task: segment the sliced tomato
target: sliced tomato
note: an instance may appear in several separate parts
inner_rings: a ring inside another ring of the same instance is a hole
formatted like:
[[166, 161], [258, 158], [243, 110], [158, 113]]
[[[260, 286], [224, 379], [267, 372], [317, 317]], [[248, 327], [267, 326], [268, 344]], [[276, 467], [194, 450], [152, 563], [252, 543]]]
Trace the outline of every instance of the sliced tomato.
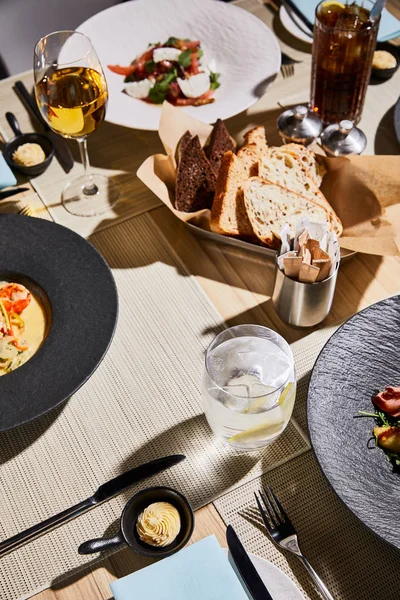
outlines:
[[206, 93], [198, 97], [194, 98], [178, 98], [175, 100], [175, 104], [179, 106], [189, 106], [194, 105], [200, 100], [205, 100], [210, 98], [213, 94], [213, 90], [208, 90]]
[[142, 54], [136, 61], [137, 66], [137, 70], [140, 75], [147, 73], [145, 70], [145, 63], [148, 61], [153, 59], [154, 47], [153, 47]]
[[199, 61], [197, 56], [197, 52], [195, 52], [191, 54], [191, 63], [188, 69], [188, 70], [191, 75], [195, 75], [199, 73]]
[[136, 71], [137, 66], [136, 64], [132, 64], [126, 67], [125, 67], [118, 65], [107, 65], [108, 69], [113, 72], [120, 75], [127, 76], [131, 75], [132, 74]]

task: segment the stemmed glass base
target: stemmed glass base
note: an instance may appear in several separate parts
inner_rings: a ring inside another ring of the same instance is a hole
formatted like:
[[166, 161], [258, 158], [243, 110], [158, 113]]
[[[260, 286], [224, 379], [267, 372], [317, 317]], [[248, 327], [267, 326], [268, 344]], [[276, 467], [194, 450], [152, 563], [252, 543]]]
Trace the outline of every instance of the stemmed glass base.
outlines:
[[119, 190], [117, 185], [108, 177], [98, 174], [92, 174], [90, 178], [92, 185], [87, 187], [88, 179], [84, 175], [68, 183], [62, 194], [62, 203], [66, 210], [73, 215], [90, 217], [102, 214], [114, 206], [117, 202], [119, 198]]

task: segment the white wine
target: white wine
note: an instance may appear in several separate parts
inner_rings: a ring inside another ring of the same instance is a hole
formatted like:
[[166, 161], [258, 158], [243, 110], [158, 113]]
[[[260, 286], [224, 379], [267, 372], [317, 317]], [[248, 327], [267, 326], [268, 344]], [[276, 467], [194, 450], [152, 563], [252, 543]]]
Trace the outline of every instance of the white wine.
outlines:
[[108, 97], [107, 86], [103, 75], [94, 69], [82, 67], [67, 67], [54, 69], [50, 68], [36, 86], [36, 95], [39, 108], [44, 119], [55, 132], [69, 138], [82, 138], [93, 132], [101, 123], [104, 119]]

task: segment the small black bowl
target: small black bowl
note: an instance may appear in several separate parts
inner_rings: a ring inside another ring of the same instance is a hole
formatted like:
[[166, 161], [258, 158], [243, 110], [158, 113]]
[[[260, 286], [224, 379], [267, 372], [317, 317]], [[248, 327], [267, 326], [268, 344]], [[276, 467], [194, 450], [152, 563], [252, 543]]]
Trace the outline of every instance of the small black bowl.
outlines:
[[[3, 155], [10, 168], [18, 171], [28, 176], [33, 177], [40, 175], [47, 169], [51, 162], [54, 155], [54, 147], [51, 141], [46, 135], [35, 133], [22, 134], [16, 116], [9, 112], [5, 115], [16, 136], [6, 143], [3, 149]], [[45, 161], [33, 166], [26, 166], [20, 165], [13, 160], [12, 157], [17, 148], [26, 143], [34, 143], [41, 146], [46, 156]]]
[[400, 54], [398, 48], [387, 42], [378, 42], [376, 47], [376, 51], [380, 50], [389, 52], [396, 60], [396, 66], [388, 69], [378, 69], [372, 68], [371, 74], [371, 78], [377, 80], [387, 80], [391, 78], [397, 70], [399, 66], [400, 62]]
[[[120, 523], [120, 530], [113, 538], [99, 538], [87, 541], [80, 545], [78, 550], [79, 554], [89, 554], [109, 549], [124, 544], [128, 545], [133, 551], [144, 556], [155, 558], [164, 558], [181, 550], [188, 542], [193, 532], [195, 519], [193, 511], [188, 501], [180, 492], [167, 487], [151, 487], [139, 492], [129, 500], [122, 513]], [[170, 545], [163, 547], [150, 546], [142, 541], [136, 531], [136, 525], [139, 515], [153, 502], [168, 502], [178, 510], [181, 520], [181, 528], [177, 537]]]

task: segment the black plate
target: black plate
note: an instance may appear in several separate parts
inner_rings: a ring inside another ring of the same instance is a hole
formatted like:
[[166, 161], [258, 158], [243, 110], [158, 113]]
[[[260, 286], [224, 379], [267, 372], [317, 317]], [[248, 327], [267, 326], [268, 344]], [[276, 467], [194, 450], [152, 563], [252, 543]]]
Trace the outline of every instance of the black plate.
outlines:
[[92, 374], [103, 358], [111, 342], [115, 328], [118, 310], [118, 301], [116, 287], [110, 270], [101, 255], [83, 238], [69, 229], [45, 220], [17, 215], [0, 215], [0, 279], [8, 279], [25, 284], [34, 291], [40, 291], [49, 299], [43, 303], [47, 309], [49, 324], [48, 335], [38, 352], [25, 364], [18, 369], [0, 378], [0, 431], [4, 431], [32, 420], [52, 409], [70, 397]]
[[378, 390], [390, 385], [400, 385], [400, 295], [376, 303], [352, 317], [331, 337], [319, 355], [312, 373], [308, 395], [308, 424], [311, 441], [322, 470], [338, 496], [361, 521], [379, 536], [394, 546], [400, 549], [400, 529], [398, 520], [400, 492], [400, 473], [394, 472], [383, 451], [377, 448], [368, 450], [367, 446], [375, 421], [371, 418], [354, 418], [358, 410], [374, 411], [371, 398]]

